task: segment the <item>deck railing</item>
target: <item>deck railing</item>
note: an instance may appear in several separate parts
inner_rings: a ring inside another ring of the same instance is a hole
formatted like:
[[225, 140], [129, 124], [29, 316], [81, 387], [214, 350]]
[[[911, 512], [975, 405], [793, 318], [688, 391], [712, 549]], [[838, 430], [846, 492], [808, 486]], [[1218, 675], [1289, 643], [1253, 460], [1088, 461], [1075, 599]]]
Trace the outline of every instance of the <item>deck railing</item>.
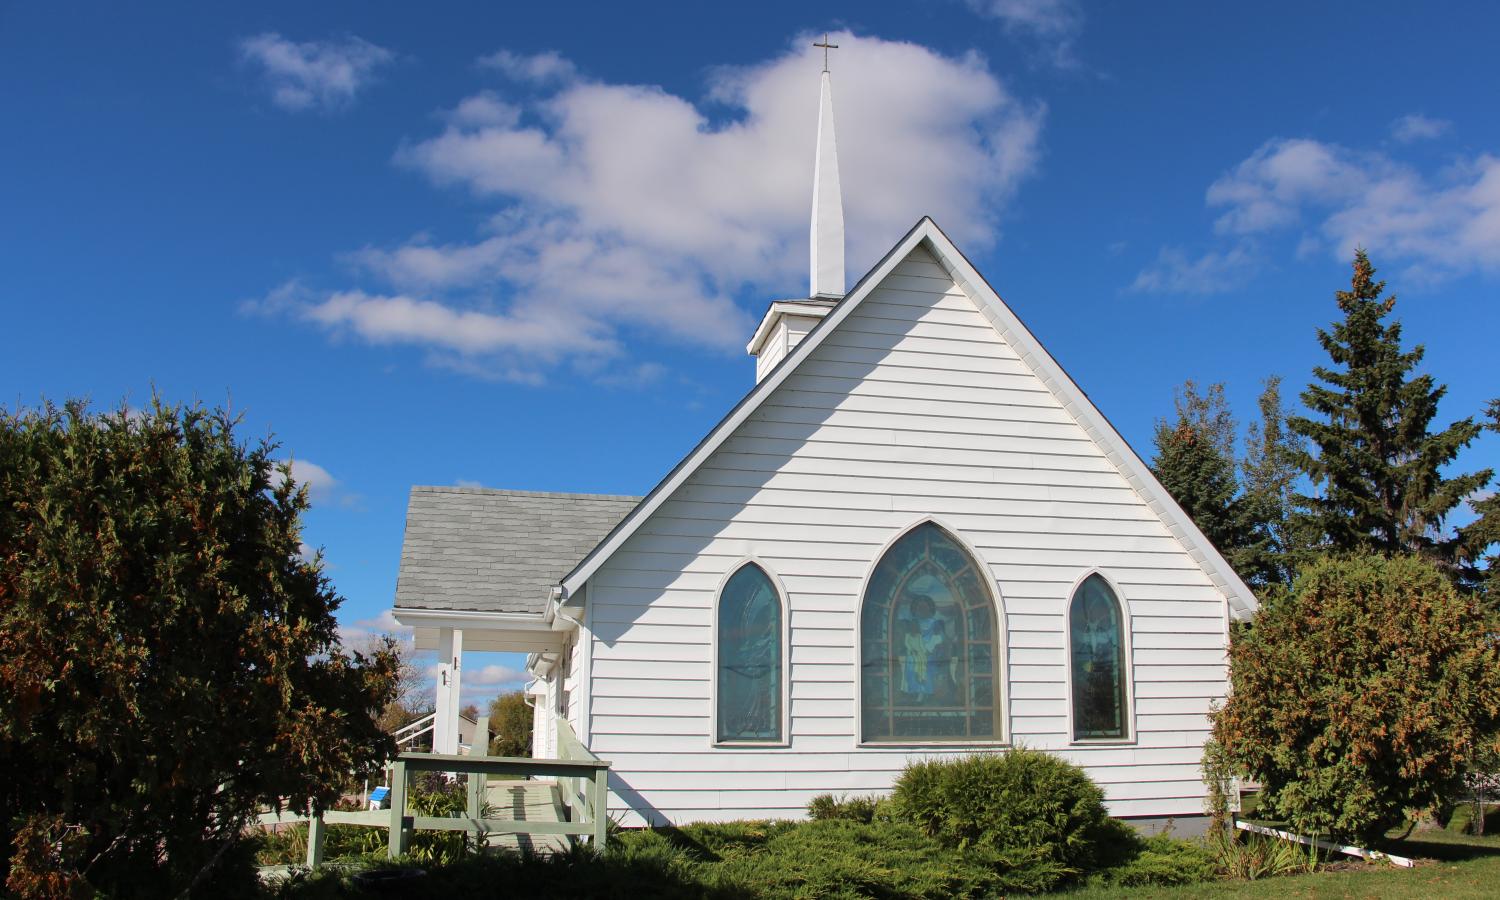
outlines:
[[592, 837], [598, 847], [603, 848], [608, 819], [607, 810], [608, 789], [607, 782], [609, 764], [601, 760], [581, 743], [565, 718], [559, 717], [556, 724], [558, 756], [563, 760], [593, 765], [592, 772], [582, 768], [575, 774], [561, 774], [556, 777], [563, 803], [572, 811], [574, 820], [593, 822], [596, 827]]
[[[497, 833], [588, 837], [601, 851], [606, 841], [608, 762], [600, 759], [583, 747], [564, 720], [558, 725], [560, 759], [544, 759], [407, 752], [399, 754], [392, 764], [390, 810], [350, 811], [328, 811], [316, 816], [269, 812], [258, 817], [262, 825], [305, 822], [309, 824], [307, 866], [314, 869], [321, 864], [325, 824], [345, 824], [389, 829], [388, 855], [393, 858], [409, 852], [412, 833], [417, 830], [464, 831], [481, 837]], [[487, 784], [489, 775], [513, 775], [556, 779], [562, 799], [571, 813], [569, 821], [553, 822], [492, 818], [483, 816]], [[415, 816], [408, 813], [407, 775], [417, 772], [437, 772], [469, 775], [465, 814], [460, 817]], [[475, 747], [488, 747], [487, 723], [482, 720], [476, 734]]]

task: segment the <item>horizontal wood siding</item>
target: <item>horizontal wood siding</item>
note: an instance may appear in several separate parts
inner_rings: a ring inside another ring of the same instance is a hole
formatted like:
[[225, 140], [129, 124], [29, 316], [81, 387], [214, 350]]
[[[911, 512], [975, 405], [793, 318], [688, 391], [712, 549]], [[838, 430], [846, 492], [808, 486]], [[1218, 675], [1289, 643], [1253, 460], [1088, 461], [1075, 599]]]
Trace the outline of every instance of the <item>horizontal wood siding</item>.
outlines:
[[[1225, 691], [1224, 597], [1126, 480], [928, 253], [919, 250], [905, 261], [591, 578], [591, 750], [613, 763], [611, 808], [627, 822], [800, 816], [817, 793], [883, 792], [910, 759], [971, 751], [957, 747], [857, 747], [857, 615], [864, 579], [882, 548], [903, 530], [930, 515], [972, 545], [993, 575], [1006, 613], [1009, 723], [1012, 741], [1052, 751], [1084, 766], [1104, 788], [1115, 815], [1192, 815], [1203, 811], [1199, 764], [1209, 708]], [[712, 747], [712, 629], [715, 592], [736, 563], [753, 557], [781, 580], [789, 599], [790, 746], [764, 749]], [[1069, 739], [1064, 626], [1069, 589], [1094, 567], [1118, 584], [1130, 608], [1135, 693], [1135, 741], [1125, 746], [1073, 745]]]

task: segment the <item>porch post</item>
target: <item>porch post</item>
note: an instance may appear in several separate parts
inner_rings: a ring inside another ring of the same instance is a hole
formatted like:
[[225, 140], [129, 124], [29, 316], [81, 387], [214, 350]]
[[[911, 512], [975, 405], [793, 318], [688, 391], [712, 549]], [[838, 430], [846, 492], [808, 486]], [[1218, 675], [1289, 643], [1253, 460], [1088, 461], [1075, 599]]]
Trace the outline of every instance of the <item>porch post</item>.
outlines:
[[436, 716], [433, 737], [433, 750], [437, 753], [454, 754], [458, 753], [458, 717], [461, 706], [461, 664], [463, 649], [463, 629], [441, 628], [437, 647], [438, 667], [435, 704]]

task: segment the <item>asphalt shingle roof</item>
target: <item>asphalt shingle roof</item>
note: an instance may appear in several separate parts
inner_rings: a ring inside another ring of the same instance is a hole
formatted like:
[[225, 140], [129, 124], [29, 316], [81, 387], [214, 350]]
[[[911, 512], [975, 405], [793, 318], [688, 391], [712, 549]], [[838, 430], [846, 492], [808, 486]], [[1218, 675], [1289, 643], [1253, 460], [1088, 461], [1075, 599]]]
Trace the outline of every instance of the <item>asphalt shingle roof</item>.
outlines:
[[542, 613], [551, 589], [640, 501], [639, 497], [607, 495], [517, 491], [417, 485], [411, 489], [395, 602], [396, 607], [522, 613]]

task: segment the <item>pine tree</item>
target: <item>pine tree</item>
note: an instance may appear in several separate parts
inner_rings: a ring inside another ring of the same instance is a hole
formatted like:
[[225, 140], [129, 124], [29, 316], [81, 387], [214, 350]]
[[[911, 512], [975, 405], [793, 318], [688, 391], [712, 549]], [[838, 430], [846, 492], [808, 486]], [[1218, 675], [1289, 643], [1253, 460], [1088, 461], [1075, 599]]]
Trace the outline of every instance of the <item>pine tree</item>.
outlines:
[[1254, 536], [1251, 547], [1247, 548], [1245, 565], [1240, 574], [1256, 583], [1289, 586], [1294, 579], [1299, 560], [1308, 542], [1296, 527], [1293, 516], [1296, 482], [1300, 474], [1295, 457], [1305, 442], [1287, 427], [1288, 414], [1282, 401], [1280, 376], [1273, 376], [1264, 381], [1264, 389], [1258, 400], [1261, 421], [1251, 423], [1242, 467], [1245, 515], [1248, 519], [1247, 528]]
[[1236, 498], [1239, 488], [1236, 480], [1233, 447], [1235, 424], [1226, 404], [1223, 384], [1211, 384], [1203, 394], [1190, 379], [1179, 390], [1176, 397], [1176, 418], [1174, 422], [1158, 421], [1155, 434], [1156, 455], [1152, 467], [1157, 478], [1214, 546], [1227, 556], [1233, 565], [1247, 541], [1243, 511]]
[[1460, 551], [1459, 538], [1441, 533], [1447, 516], [1463, 499], [1489, 481], [1490, 470], [1447, 477], [1440, 470], [1479, 434], [1479, 427], [1468, 417], [1434, 433], [1429, 430], [1446, 389], [1428, 375], [1413, 375], [1424, 355], [1423, 346], [1403, 351], [1400, 322], [1382, 322], [1395, 306], [1395, 296], [1380, 298], [1386, 283], [1374, 281], [1375, 271], [1363, 249], [1354, 258], [1351, 290], [1337, 292], [1337, 303], [1345, 318], [1317, 334], [1333, 365], [1314, 368], [1318, 381], [1300, 395], [1312, 417], [1293, 416], [1288, 422], [1293, 431], [1317, 447], [1317, 454], [1299, 449], [1294, 457], [1318, 489], [1312, 496], [1298, 496], [1300, 523], [1321, 537], [1321, 545], [1332, 550], [1385, 553], [1418, 552], [1451, 567]]

